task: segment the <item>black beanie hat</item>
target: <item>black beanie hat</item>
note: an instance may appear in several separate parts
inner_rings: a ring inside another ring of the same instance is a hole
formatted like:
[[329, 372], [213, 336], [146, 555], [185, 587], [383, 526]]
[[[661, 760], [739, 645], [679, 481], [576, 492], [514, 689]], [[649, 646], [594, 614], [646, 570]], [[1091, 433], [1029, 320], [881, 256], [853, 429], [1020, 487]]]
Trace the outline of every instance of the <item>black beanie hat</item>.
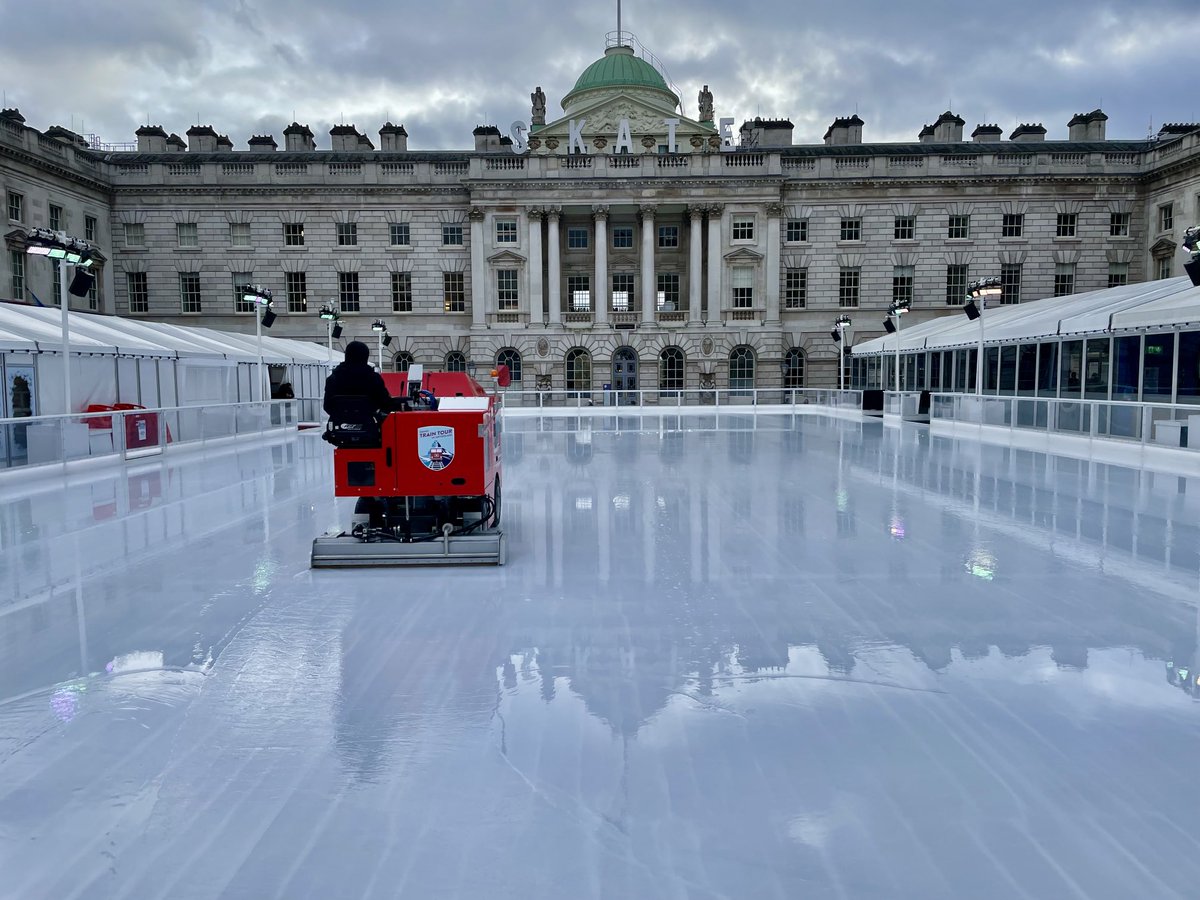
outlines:
[[355, 340], [347, 344], [345, 348], [345, 359], [348, 362], [361, 363], [367, 363], [370, 358], [370, 351], [366, 344], [360, 341]]

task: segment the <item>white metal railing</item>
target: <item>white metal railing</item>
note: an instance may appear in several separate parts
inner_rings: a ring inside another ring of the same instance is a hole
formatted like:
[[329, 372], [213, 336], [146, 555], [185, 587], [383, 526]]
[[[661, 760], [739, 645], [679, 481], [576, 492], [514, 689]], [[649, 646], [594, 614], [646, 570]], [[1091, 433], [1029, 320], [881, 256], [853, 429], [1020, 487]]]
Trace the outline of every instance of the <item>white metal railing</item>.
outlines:
[[1200, 449], [1200, 406], [1076, 399], [936, 393], [931, 398], [931, 420], [952, 421], [1014, 429], [1029, 429], [1052, 433], [1179, 448]]
[[59, 465], [91, 459], [129, 459], [159, 455], [174, 449], [200, 445], [216, 440], [259, 435], [278, 429], [296, 428], [300, 422], [320, 422], [323, 418], [318, 400], [279, 400], [256, 403], [232, 403], [151, 409], [133, 409], [74, 414], [0, 419], [0, 471]]
[[510, 409], [579, 409], [591, 407], [723, 407], [735, 408], [813, 406], [857, 410], [861, 409], [862, 391], [809, 388], [749, 388], [743, 389], [691, 388], [675, 390], [621, 390], [613, 389], [587, 390], [524, 390], [511, 387], [502, 391], [504, 407]]

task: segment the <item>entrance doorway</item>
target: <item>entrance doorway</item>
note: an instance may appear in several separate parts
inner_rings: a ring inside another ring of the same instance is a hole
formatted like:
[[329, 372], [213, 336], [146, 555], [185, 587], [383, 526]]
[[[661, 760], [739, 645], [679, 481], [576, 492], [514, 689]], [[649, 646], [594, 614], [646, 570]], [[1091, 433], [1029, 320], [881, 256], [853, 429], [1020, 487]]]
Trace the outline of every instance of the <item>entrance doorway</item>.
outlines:
[[612, 386], [616, 394], [616, 403], [621, 404], [637, 404], [637, 395], [633, 392], [638, 389], [637, 379], [638, 365], [638, 357], [631, 347], [625, 346], [617, 349], [613, 355], [612, 366]]

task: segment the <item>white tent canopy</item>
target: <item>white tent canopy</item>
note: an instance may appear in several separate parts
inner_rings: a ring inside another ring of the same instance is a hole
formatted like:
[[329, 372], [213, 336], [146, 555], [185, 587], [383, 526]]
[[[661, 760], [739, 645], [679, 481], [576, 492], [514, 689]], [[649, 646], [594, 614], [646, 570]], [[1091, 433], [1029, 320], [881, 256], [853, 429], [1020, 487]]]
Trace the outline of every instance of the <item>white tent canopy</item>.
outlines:
[[[1200, 288], [1193, 287], [1187, 277], [1116, 287], [1104, 290], [1013, 305], [990, 307], [984, 312], [984, 336], [988, 344], [1027, 342], [1062, 336], [1175, 326], [1200, 322]], [[899, 348], [902, 353], [976, 346], [979, 339], [979, 323], [957, 313], [899, 330]], [[851, 354], [858, 356], [897, 352], [897, 335], [887, 335], [855, 345]]]

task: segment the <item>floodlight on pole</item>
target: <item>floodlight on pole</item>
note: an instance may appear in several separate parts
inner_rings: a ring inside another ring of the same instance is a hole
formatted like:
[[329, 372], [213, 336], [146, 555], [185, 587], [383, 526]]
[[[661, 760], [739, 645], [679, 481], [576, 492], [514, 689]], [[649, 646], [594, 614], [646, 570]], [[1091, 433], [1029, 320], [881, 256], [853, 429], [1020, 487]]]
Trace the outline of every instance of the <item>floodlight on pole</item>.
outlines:
[[[838, 345], [844, 345], [844, 332], [852, 323], [850, 317], [844, 314], [838, 316], [834, 324], [834, 328], [831, 332], [831, 337]], [[843, 379], [845, 366], [844, 353], [848, 348], [843, 347], [843, 353], [839, 353], [838, 386], [839, 391], [843, 389]]]
[[269, 328], [274, 321], [275, 315], [271, 310], [272, 292], [264, 286], [247, 284], [240, 286], [243, 301], [263, 307], [262, 316], [255, 315], [258, 362], [257, 366], [258, 396], [260, 403], [266, 399], [266, 394], [264, 378], [264, 356], [262, 342], [262, 330], [264, 326]]
[[333, 359], [333, 339], [340, 336], [341, 332], [340, 319], [340, 314], [336, 307], [330, 302], [319, 309], [319, 318], [326, 321], [327, 327], [327, 340], [329, 357], [329, 361], [332, 365]]
[[965, 314], [972, 320], [978, 320], [979, 325], [976, 374], [976, 394], [982, 395], [984, 376], [984, 325], [983, 314], [989, 299], [998, 301], [1003, 293], [1002, 278], [993, 276], [971, 282], [968, 286], [968, 295], [969, 301], [964, 307]]
[[889, 323], [894, 319], [894, 325], [887, 331], [896, 333], [895, 358], [895, 389], [897, 393], [901, 391], [900, 335], [901, 316], [909, 311], [912, 300], [906, 299], [894, 301], [889, 307], [888, 312], [889, 319], [885, 321], [885, 325]]
[[1182, 242], [1183, 248], [1191, 254], [1189, 261], [1184, 264], [1184, 268], [1190, 279], [1193, 286], [1200, 287], [1200, 225], [1192, 225], [1185, 232]]
[[391, 337], [387, 333], [387, 325], [381, 320], [377, 319], [372, 324], [371, 329], [377, 334], [378, 350], [378, 364], [380, 373], [384, 371], [383, 356], [383, 347], [391, 344]]

